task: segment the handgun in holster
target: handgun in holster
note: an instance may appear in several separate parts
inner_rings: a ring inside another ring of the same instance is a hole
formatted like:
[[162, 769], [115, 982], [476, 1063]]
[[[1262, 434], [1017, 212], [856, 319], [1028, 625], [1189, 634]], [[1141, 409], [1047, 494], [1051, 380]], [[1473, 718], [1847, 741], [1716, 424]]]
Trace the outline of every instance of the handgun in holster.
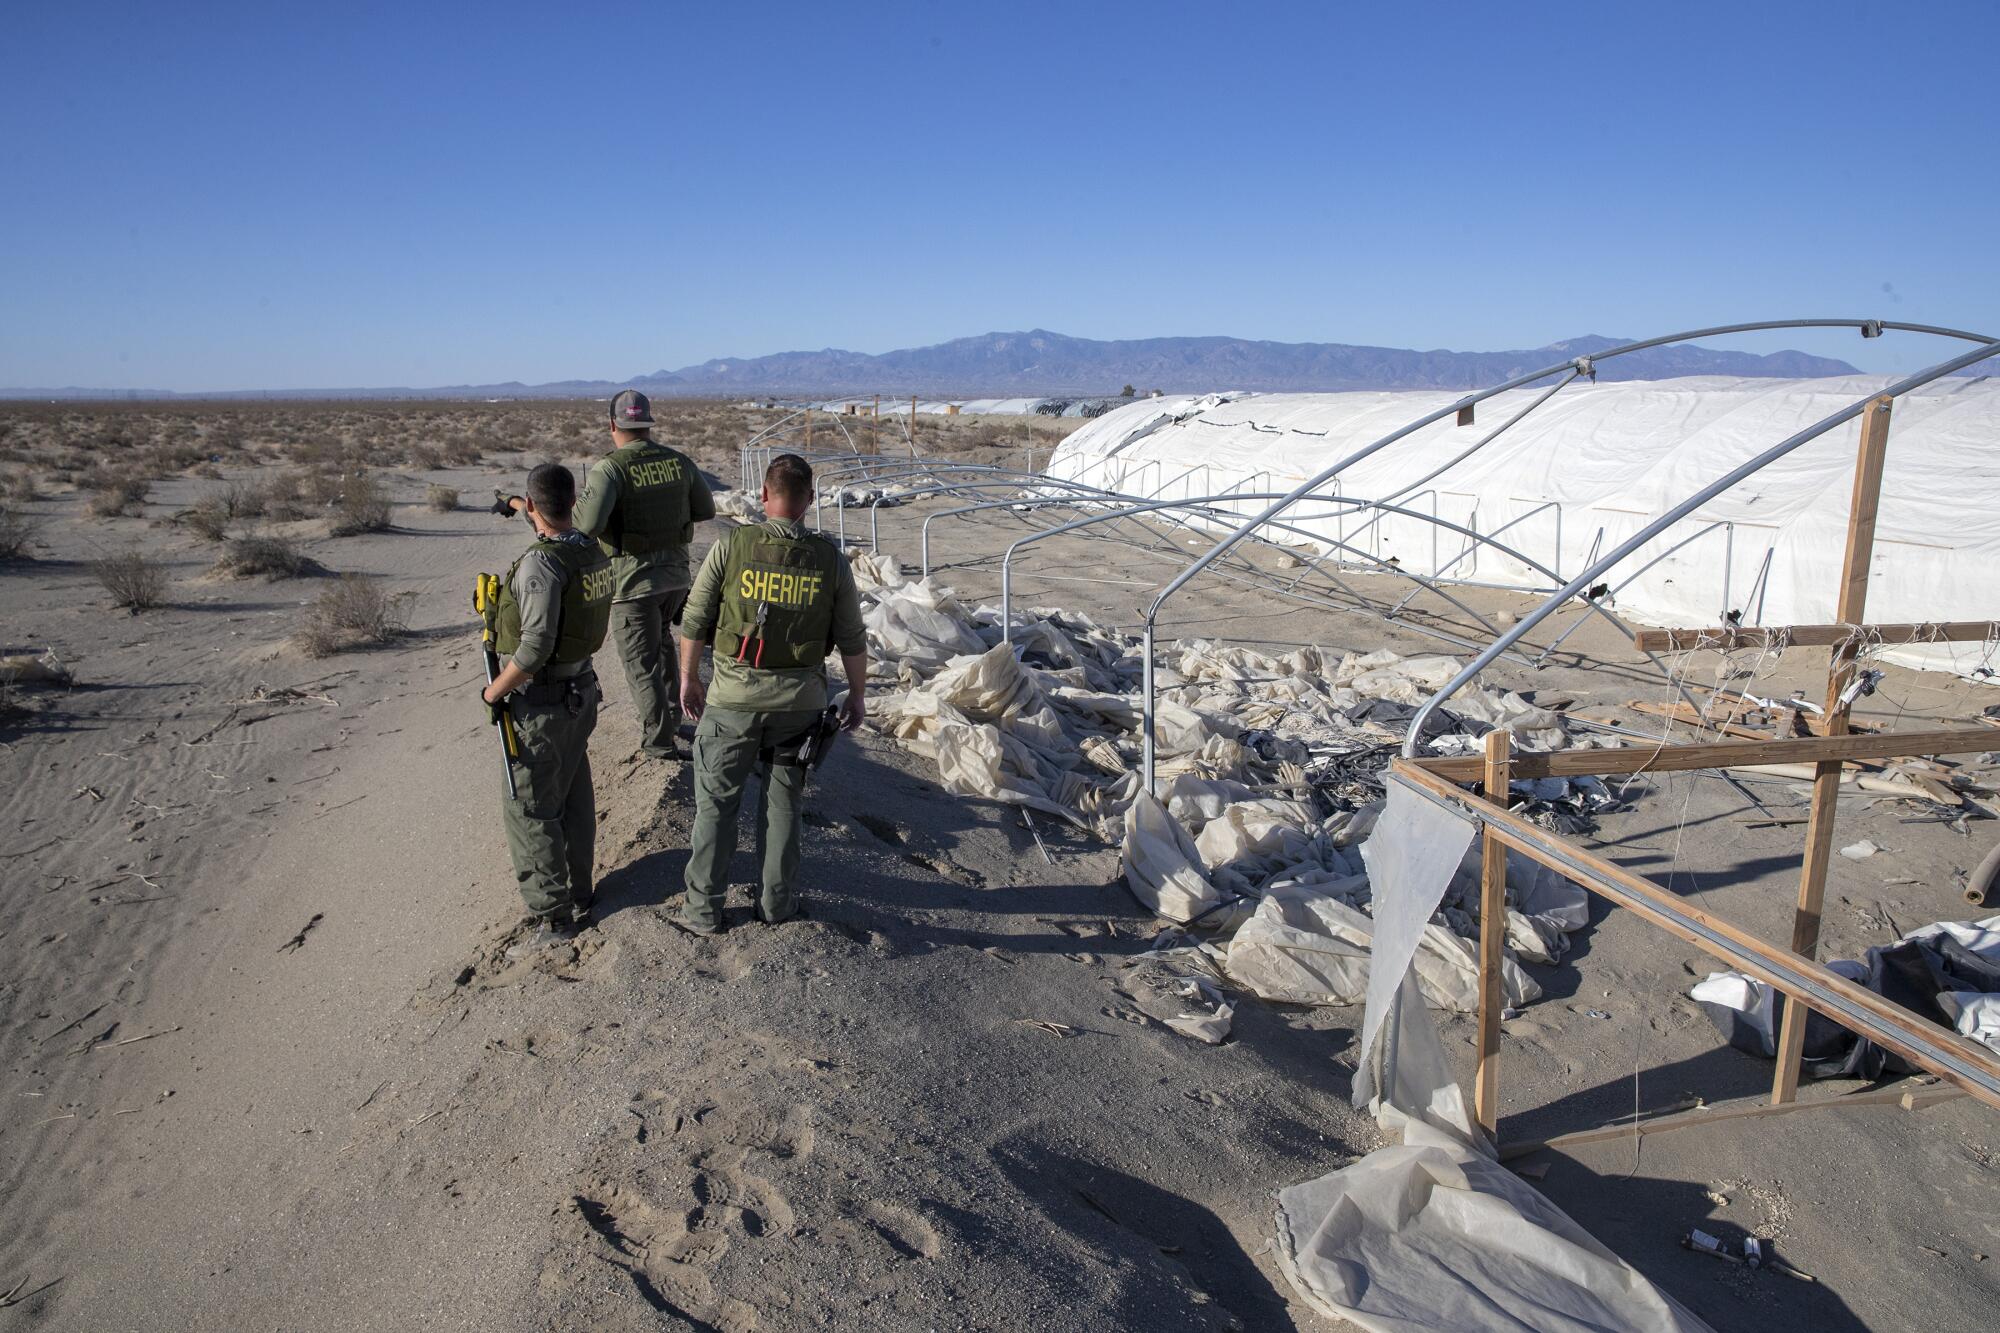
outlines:
[[840, 732], [840, 711], [837, 705], [827, 705], [809, 728], [797, 736], [781, 742], [760, 753], [760, 758], [775, 765], [815, 770], [823, 764]]

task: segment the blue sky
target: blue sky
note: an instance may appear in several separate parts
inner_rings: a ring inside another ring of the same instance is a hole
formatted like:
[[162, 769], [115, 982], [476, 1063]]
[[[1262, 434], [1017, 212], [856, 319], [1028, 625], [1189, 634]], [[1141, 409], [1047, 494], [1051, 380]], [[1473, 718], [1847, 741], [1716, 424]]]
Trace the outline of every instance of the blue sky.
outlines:
[[[836, 346], [875, 352], [995, 329], [1042, 327], [1097, 338], [1201, 334], [1469, 349], [1525, 348], [1583, 332], [1641, 335], [1738, 319], [1834, 314], [2000, 328], [2000, 276], [1989, 225], [2000, 213], [1993, 72], [2000, 4], [882, 4], [105, 4], [11, 5], [0, 30], [0, 384], [202, 388], [410, 385], [631, 375], [717, 356]], [[1925, 341], [1805, 335], [1774, 340], [1889, 370], [1936, 360]]]

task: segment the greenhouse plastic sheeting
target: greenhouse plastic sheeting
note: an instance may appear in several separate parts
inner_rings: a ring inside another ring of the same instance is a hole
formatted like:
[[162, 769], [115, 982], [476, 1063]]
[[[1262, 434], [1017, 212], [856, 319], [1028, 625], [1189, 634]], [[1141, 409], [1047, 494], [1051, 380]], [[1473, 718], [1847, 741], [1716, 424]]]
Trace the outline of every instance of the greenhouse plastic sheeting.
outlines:
[[1377, 1150], [1346, 1168], [1280, 1191], [1277, 1256], [1291, 1284], [1315, 1309], [1377, 1333], [1413, 1333], [1417, 1330], [1517, 1330], [1521, 1333], [1600, 1333], [1608, 1329], [1655, 1333], [1695, 1333], [1708, 1325], [1654, 1286], [1528, 1184], [1448, 1133], [1411, 1121], [1402, 1146]]
[[[1483, 1137], [1475, 1130], [1419, 985], [1425, 934], [1473, 839], [1472, 822], [1392, 781], [1386, 807], [1363, 849], [1375, 893], [1375, 933], [1355, 1097], [1402, 1137], [1402, 1146], [1378, 1149], [1350, 1165], [1280, 1191], [1276, 1221], [1279, 1265], [1297, 1292], [1317, 1310], [1379, 1333], [1413, 1333], [1417, 1330], [1513, 1330], [1519, 1333], [1598, 1333], [1606, 1329], [1691, 1333], [1708, 1327], [1595, 1239], [1536, 1190], [1493, 1160]], [[1393, 1041], [1396, 1055], [1390, 1084], [1378, 1089], [1370, 1053], [1384, 1041]]]
[[[1673, 504], [1770, 446], [1891, 382], [1888, 377], [1849, 376], [1802, 380], [1702, 378], [1570, 385], [1483, 449], [1395, 503], [1489, 535], [1570, 578]], [[1692, 539], [1617, 594], [1617, 610], [1656, 625], [1714, 626], [1727, 609], [1767, 626], [1833, 621], [1859, 428], [1852, 420], [1766, 468], [1680, 522], [1608, 575], [1614, 585], [1677, 543]], [[1173, 499], [1226, 491], [1286, 491], [1340, 459], [1464, 395], [1423, 391], [1216, 395], [1145, 400], [1103, 415], [1069, 435], [1050, 460], [1049, 476], [1133, 494]], [[1869, 590], [1870, 619], [1882, 622], [1991, 619], [2000, 614], [1993, 573], [2000, 565], [2000, 377], [1949, 377], [1905, 395], [1894, 408]], [[1487, 547], [1463, 555], [1466, 538], [1420, 519], [1362, 514], [1289, 520], [1416, 574], [1548, 587], [1548, 577]], [[1452, 415], [1386, 447], [1338, 477], [1338, 495], [1386, 498], [1449, 462], [1545, 391], [1539, 384], [1481, 402], [1476, 425], [1458, 428]], [[1887, 656], [1907, 664], [1971, 672], [1995, 653], [1993, 644], [1893, 648]], [[1230, 504], [1245, 516], [1262, 510], [1263, 501]], [[1761, 594], [1752, 592], [1769, 553], [1769, 570]]]

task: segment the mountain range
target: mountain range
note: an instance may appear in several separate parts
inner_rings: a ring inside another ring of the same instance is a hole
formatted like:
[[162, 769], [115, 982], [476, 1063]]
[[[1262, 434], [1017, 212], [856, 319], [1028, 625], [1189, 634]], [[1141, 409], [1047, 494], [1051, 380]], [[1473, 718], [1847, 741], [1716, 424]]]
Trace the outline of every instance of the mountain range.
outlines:
[[[949, 398], [1116, 394], [1124, 386], [1173, 392], [1236, 390], [1469, 389], [1483, 387], [1578, 355], [1591, 355], [1630, 340], [1591, 335], [1532, 349], [1494, 352], [1407, 349], [1333, 343], [1285, 343], [1218, 336], [1096, 341], [1038, 329], [1025, 332], [993, 333], [876, 354], [833, 349], [788, 352], [749, 358], [724, 358], [621, 380], [579, 380], [408, 388], [237, 391], [202, 395], [149, 390], [0, 389], [0, 396], [16, 398], [538, 398], [601, 397], [631, 385], [656, 395], [700, 397], [831, 397], [874, 393]], [[1603, 363], [1597, 373], [1602, 380], [1659, 379], [1694, 375], [1801, 378], [1858, 373], [1844, 361], [1793, 351], [1755, 354], [1685, 344], [1632, 353]]]

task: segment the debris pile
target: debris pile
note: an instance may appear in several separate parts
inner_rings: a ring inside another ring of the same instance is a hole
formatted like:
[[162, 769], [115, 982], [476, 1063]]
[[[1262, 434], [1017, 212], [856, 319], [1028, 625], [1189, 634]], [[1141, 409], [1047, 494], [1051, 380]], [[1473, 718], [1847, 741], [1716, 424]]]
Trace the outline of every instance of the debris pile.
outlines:
[[819, 501], [823, 506], [837, 508], [867, 508], [871, 506], [894, 507], [907, 502], [907, 498], [913, 487], [902, 484], [891, 483], [883, 485], [856, 484], [820, 488]]
[[712, 496], [717, 518], [730, 520], [740, 524], [752, 524], [764, 522], [767, 516], [756, 496], [745, 490], [716, 491]]
[[[879, 730], [934, 760], [946, 790], [1049, 812], [1122, 847], [1126, 882], [1143, 905], [1169, 921], [1200, 925], [1230, 942], [1180, 946], [1208, 951], [1228, 981], [1266, 999], [1303, 1004], [1354, 1004], [1363, 997], [1373, 928], [1369, 878], [1359, 850], [1381, 808], [1384, 771], [1418, 705], [1461, 668], [1456, 658], [1298, 648], [1276, 655], [1206, 639], [1166, 645], [1156, 672], [1155, 741], [1158, 797], [1142, 788], [1143, 666], [1139, 644], [1073, 612], [1040, 608], [1018, 617], [1009, 642], [994, 607], [969, 607], [934, 579], [911, 580], [886, 556], [858, 554], [851, 558], [871, 643], [872, 715]], [[1519, 962], [1553, 963], [1587, 918], [1584, 891], [1523, 857], [1510, 853], [1505, 985], [1510, 1006], [1541, 995]], [[1461, 1013], [1477, 1007], [1480, 852], [1474, 843], [1422, 942], [1417, 971], [1429, 1002]], [[1466, 754], [1497, 726], [1531, 751], [1602, 742], [1572, 738], [1560, 715], [1522, 695], [1469, 689], [1425, 733], [1433, 754]], [[1615, 802], [1601, 782], [1559, 779], [1517, 783], [1517, 804], [1538, 822], [1573, 831]]]
[[[1890, 945], [1870, 948], [1862, 960], [1831, 960], [1829, 969], [1922, 1016], [2000, 1052], [2000, 914], [1979, 921], [1932, 923], [1909, 933]], [[1737, 971], [1712, 973], [1689, 992], [1732, 1047], [1773, 1059], [1784, 998], [1763, 982]], [[1802, 1070], [1813, 1078], [1858, 1077], [1873, 1079], [1918, 1071], [1902, 1058], [1817, 1013], [1809, 1013], [1804, 1036]]]

